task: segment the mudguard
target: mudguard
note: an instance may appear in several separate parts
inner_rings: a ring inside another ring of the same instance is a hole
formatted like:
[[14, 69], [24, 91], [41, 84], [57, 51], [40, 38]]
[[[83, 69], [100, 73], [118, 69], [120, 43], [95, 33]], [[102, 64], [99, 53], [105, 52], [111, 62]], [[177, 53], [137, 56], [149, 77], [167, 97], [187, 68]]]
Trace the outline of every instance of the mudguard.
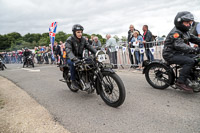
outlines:
[[165, 64], [163, 60], [160, 60], [156, 59], [151, 62], [148, 60], [146, 60], [144, 61], [142, 66], [144, 67], [143, 72], [144, 75], [146, 70], [151, 64], [159, 64], [168, 65], [166, 64]]
[[146, 59], [143, 63], [143, 68], [144, 66], [143, 73], [144, 75], [147, 69], [148, 68], [156, 64], [162, 65], [170, 72], [172, 76], [172, 80], [170, 84], [172, 84], [170, 85], [174, 84], [175, 78], [175, 74], [173, 70], [170, 66], [171, 65], [169, 65], [162, 60], [155, 60], [151, 62], [150, 62], [147, 60]]
[[115, 71], [113, 69], [109, 68], [104, 68], [100, 71], [103, 73], [115, 73]]

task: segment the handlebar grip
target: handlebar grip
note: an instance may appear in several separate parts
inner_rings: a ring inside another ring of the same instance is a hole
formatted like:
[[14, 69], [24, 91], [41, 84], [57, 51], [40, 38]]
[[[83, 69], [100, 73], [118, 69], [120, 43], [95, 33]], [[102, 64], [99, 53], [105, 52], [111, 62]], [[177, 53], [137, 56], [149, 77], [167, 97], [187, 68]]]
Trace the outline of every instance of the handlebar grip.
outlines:
[[81, 63], [83, 62], [83, 60], [79, 60], [74, 62], [74, 66], [76, 66]]

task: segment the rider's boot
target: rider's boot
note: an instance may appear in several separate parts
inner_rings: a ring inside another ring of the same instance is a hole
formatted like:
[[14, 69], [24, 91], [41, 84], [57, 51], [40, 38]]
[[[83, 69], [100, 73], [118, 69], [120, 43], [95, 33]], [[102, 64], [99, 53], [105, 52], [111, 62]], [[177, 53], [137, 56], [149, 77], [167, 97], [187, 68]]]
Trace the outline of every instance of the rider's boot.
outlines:
[[72, 85], [71, 83], [72, 89], [76, 90], [79, 90], [80, 88], [79, 84], [74, 80], [72, 80]]
[[193, 92], [193, 89], [185, 84], [181, 82], [177, 81], [176, 83], [176, 87], [177, 86], [181, 88], [186, 91], [191, 92]]

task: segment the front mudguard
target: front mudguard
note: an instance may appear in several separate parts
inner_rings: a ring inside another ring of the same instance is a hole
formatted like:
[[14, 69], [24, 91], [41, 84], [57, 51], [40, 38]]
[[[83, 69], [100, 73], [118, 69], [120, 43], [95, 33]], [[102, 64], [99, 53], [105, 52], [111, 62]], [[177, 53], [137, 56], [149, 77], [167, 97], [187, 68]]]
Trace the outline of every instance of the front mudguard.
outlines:
[[[99, 95], [100, 91], [101, 91], [99, 86], [98, 88], [98, 86], [102, 85], [100, 84], [101, 82], [98, 77], [96, 77], [95, 82], [96, 93]], [[105, 74], [109, 73], [114, 74], [115, 72], [113, 69], [109, 68], [102, 68], [101, 71], [102, 74], [104, 74], [107, 73]]]
[[173, 70], [170, 66], [171, 65], [166, 64], [163, 60], [155, 60], [151, 62], [150, 62], [147, 60], [146, 59], [143, 63], [143, 68], [144, 66], [143, 73], [144, 74], [145, 74], [147, 69], [151, 67], [156, 64], [162, 65], [165, 69], [166, 68], [167, 71], [171, 74], [172, 78], [171, 83], [170, 81], [170, 85], [173, 85], [175, 80], [175, 74]]

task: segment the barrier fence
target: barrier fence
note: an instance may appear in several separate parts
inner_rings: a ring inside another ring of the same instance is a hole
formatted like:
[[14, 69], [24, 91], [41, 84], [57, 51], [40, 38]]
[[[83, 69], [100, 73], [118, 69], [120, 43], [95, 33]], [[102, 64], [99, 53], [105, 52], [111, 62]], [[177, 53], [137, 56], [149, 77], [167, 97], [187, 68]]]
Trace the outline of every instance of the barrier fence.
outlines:
[[[129, 54], [129, 49], [127, 46], [119, 45], [120, 46], [116, 46], [117, 56], [117, 64], [113, 64], [113, 65], [117, 65], [119, 69], [119, 67], [125, 68], [127, 67], [131, 68], [129, 67], [132, 65], [137, 65], [135, 61], [135, 57], [136, 58], [134, 54], [135, 50], [135, 48], [130, 48], [130, 52], [131, 51]], [[146, 45], [149, 44], [151, 44], [151, 48], [150, 46], [149, 50], [152, 54], [154, 57], [154, 59], [162, 59], [162, 52], [164, 45], [164, 41], [153, 41], [151, 42], [147, 42]], [[143, 48], [139, 48], [139, 51], [140, 55], [143, 54], [143, 60], [147, 60], [146, 54], [146, 50], [148, 49]], [[134, 55], [133, 56], [133, 58], [134, 64], [131, 64], [131, 63], [129, 55], [130, 54]], [[108, 57], [110, 56], [107, 56], [106, 64], [110, 62]]]
[[[129, 53], [129, 47], [128, 49], [127, 44], [123, 44], [116, 46], [117, 56], [117, 64], [112, 64], [118, 66], [118, 68], [123, 67], [121, 68], [125, 68], [129, 67], [129, 69], [131, 65], [137, 65], [135, 61], [135, 56], [134, 54], [135, 50], [134, 48], [130, 48], [130, 50], [131, 52]], [[162, 59], [162, 50], [164, 46], [164, 41], [153, 41], [151, 42], [147, 42], [145, 43], [146, 45], [151, 44], [151, 47], [149, 49], [154, 57], [154, 59]], [[45, 59], [45, 62], [52, 62], [51, 55], [52, 54], [46, 53], [44, 57], [41, 54], [41, 59], [43, 59], [43, 63]], [[145, 60], [147, 59], [145, 51], [147, 50], [144, 48], [139, 48], [139, 53], [142, 54], [143, 54], [143, 60]], [[15, 60], [17, 61], [13, 61], [14, 59], [14, 57], [11, 58], [9, 55], [10, 59], [9, 57], [11, 63], [14, 62], [18, 62], [23, 63], [22, 56], [18, 56], [20, 57], [20, 59], [16, 58]], [[133, 60], [135, 64], [131, 64], [130, 57], [129, 59], [129, 54], [133, 55]], [[106, 63], [110, 63], [109, 56], [107, 55]], [[89, 52], [85, 51], [83, 54], [84, 56], [88, 56], [87, 53]], [[34, 58], [35, 62], [36, 62], [36, 58], [37, 56], [35, 54]], [[102, 47], [102, 51], [103, 49], [106, 53], [105, 48]], [[60, 60], [60, 58], [57, 58], [59, 59], [55, 62], [59, 62]], [[33, 52], [34, 54], [34, 49]], [[54, 60], [53, 62], [55, 63]]]

